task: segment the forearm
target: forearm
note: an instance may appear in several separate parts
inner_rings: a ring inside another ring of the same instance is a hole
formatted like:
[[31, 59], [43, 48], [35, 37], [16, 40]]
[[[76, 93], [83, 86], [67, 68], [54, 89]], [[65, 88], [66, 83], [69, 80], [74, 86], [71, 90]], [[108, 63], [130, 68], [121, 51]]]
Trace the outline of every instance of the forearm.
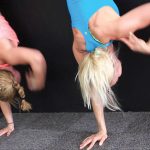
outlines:
[[77, 46], [77, 42], [78, 41], [74, 40], [72, 49], [73, 51], [74, 56], [78, 64], [80, 64], [84, 58], [85, 56], [88, 52], [85, 50], [79, 49], [78, 44]]
[[10, 104], [7, 102], [0, 101], [0, 106], [5, 118], [7, 123], [10, 124], [8, 123], [13, 123], [13, 118]]
[[16, 48], [12, 48], [7, 50], [6, 56], [2, 59], [6, 60], [4, 61], [11, 65], [27, 65], [32, 66], [33, 63], [34, 65], [34, 60], [36, 59], [37, 53], [39, 53], [38, 51], [30, 48], [22, 47], [18, 47]]
[[92, 101], [92, 105], [95, 117], [98, 125], [98, 129], [99, 131], [103, 130], [103, 131], [107, 132], [105, 121], [104, 116], [104, 109], [101, 103], [96, 101], [97, 100], [90, 100]]
[[11, 64], [14, 65], [16, 64], [29, 65], [31, 69], [31, 71], [36, 81], [37, 83], [37, 81], [42, 82], [45, 80], [46, 73], [46, 69], [47, 67], [45, 59], [41, 52], [38, 50], [29, 48], [19, 47], [17, 48], [13, 48], [12, 51], [18, 51], [19, 54], [14, 54], [14, 58], [16, 55], [16, 58], [14, 59], [10, 59]]
[[46, 62], [44, 58], [41, 54], [42, 53], [40, 53], [36, 55], [32, 61], [31, 65], [30, 66], [32, 70], [33, 75], [36, 81], [38, 81], [42, 83], [43, 83], [43, 87], [45, 83], [46, 73], [47, 67]]

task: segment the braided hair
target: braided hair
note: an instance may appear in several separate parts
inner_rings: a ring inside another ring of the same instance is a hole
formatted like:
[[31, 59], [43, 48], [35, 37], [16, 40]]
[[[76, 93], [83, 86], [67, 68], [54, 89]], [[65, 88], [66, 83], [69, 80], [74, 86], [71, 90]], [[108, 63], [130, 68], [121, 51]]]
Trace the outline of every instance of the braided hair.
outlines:
[[26, 111], [28, 111], [32, 109], [31, 104], [26, 101], [25, 98], [25, 94], [24, 89], [15, 79], [13, 75], [10, 71], [4, 70], [0, 70], [0, 100], [5, 102], [9, 102], [10, 104], [15, 105], [15, 100], [18, 99], [19, 101], [21, 110]]

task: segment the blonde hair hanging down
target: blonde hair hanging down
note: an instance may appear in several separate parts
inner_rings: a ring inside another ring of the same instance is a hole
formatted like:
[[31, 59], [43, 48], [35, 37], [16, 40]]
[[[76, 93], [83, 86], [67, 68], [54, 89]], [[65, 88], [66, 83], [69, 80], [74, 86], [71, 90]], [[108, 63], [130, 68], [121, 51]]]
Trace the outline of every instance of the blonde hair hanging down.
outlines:
[[15, 79], [11, 72], [6, 70], [0, 70], [0, 100], [5, 102], [9, 102], [11, 104], [15, 106], [15, 98], [19, 98], [19, 100], [21, 104], [21, 110], [26, 111], [28, 111], [32, 109], [31, 104], [26, 101], [25, 98], [25, 93], [23, 87], [21, 86], [20, 85]]
[[81, 91], [83, 98], [85, 106], [87, 105], [87, 106], [90, 110], [91, 106], [91, 99], [95, 101], [99, 102], [104, 106], [102, 107], [106, 107], [109, 109], [114, 111], [117, 110], [121, 110], [117, 101], [114, 93], [111, 88], [110, 84], [113, 78], [114, 72], [114, 65], [113, 60], [110, 54], [107, 49], [97, 48], [96, 48], [94, 52], [90, 53], [89, 53], [85, 56], [83, 60], [79, 65], [79, 67], [77, 75], [80, 85]]

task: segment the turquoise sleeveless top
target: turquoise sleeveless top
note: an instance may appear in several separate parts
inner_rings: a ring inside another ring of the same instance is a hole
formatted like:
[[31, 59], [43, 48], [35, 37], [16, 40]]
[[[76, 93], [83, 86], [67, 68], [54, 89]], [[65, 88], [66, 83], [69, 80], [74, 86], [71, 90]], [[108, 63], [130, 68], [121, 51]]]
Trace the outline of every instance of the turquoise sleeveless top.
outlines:
[[105, 48], [112, 44], [113, 41], [111, 41], [108, 43], [104, 44], [99, 41], [95, 38], [93, 37], [89, 30], [88, 24], [91, 17], [96, 11], [105, 6], [109, 6], [113, 8], [116, 12], [118, 15], [119, 13], [119, 12], [118, 8], [114, 2], [113, 0], [67, 0], [67, 5], [70, 13], [71, 19], [71, 23], [72, 27], [77, 29], [81, 32], [84, 37], [86, 44], [86, 49], [88, 52], [92, 52], [93, 51], [98, 47]]

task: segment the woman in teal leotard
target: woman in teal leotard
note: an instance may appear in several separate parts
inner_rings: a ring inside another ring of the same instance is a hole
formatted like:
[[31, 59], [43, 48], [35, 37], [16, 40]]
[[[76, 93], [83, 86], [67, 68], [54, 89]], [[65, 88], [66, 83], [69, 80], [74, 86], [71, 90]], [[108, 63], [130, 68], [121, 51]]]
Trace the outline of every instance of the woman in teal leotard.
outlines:
[[98, 140], [101, 146], [107, 138], [107, 132], [104, 117], [104, 113], [103, 111], [104, 107], [113, 110], [120, 110], [120, 107], [113, 92], [111, 88], [118, 80], [122, 73], [122, 69], [121, 64], [118, 58], [117, 58], [115, 50], [113, 46], [113, 40], [118, 40], [122, 41], [128, 45], [134, 51], [143, 53], [150, 54], [150, 41], [148, 44], [142, 40], [137, 38], [133, 33], [137, 30], [144, 28], [150, 25], [150, 3], [140, 6], [130, 11], [124, 15], [120, 17], [118, 8], [113, 0], [67, 0], [68, 7], [71, 18], [71, 22], [74, 39], [73, 44], [73, 52], [76, 59], [79, 65], [79, 69], [77, 74], [80, 84], [81, 90], [85, 105], [90, 109], [92, 105], [95, 116], [98, 126], [98, 132], [90, 136], [83, 141], [80, 146], [80, 149], [82, 149], [88, 145], [88, 150], [92, 148]]

